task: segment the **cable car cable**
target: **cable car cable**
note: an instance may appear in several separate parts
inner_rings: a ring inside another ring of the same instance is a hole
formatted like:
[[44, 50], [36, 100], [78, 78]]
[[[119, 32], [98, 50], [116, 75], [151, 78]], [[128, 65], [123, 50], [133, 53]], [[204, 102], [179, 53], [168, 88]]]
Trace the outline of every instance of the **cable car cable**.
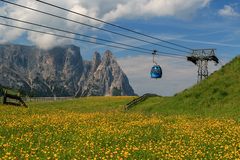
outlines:
[[83, 34], [78, 33], [65, 30], [64, 30], [57, 28], [47, 26], [40, 24], [30, 22], [17, 19], [9, 17], [4, 16], [0, 16], [0, 18], [8, 19], [10, 20], [17, 21], [23, 23], [30, 24], [32, 25], [41, 27], [50, 29], [58, 31], [67, 33], [81, 36], [94, 39], [102, 41], [111, 43], [119, 45], [121, 45], [133, 48], [138, 49], [144, 50], [148, 52], [152, 52], [152, 50], [140, 47], [138, 47], [130, 45], [124, 43], [116, 42], [100, 38], [98, 38], [90, 36]]
[[[122, 43], [120, 43], [116, 42], [103, 39], [99, 38], [92, 37], [87, 35], [76, 33], [69, 31], [64, 30], [56, 28], [43, 25], [30, 22], [17, 19], [9, 17], [4, 16], [0, 16], [0, 18], [8, 19], [10, 20], [17, 21], [23, 23], [29, 24], [41, 27], [53, 30], [67, 33], [75, 35], [79, 35], [85, 37], [92, 38], [98, 40], [112, 43], [117, 44], [118, 44], [129, 47], [142, 50], [149, 52], [152, 52], [152, 50], [140, 47], [137, 47], [130, 45]], [[166, 53], [154, 50], [157, 52], [161, 54], [161, 53], [163, 54], [167, 54], [177, 56], [182, 56], [186, 57], [184, 55], [171, 53]]]
[[192, 50], [191, 48], [181, 45], [165, 40], [155, 37], [139, 32], [135, 31], [135, 30], [124, 27], [121, 26], [116, 24], [110, 23], [100, 19], [96, 18], [83, 14], [82, 14], [78, 12], [73, 11], [69, 9], [64, 8], [41, 0], [35, 0], [43, 4], [51, 6], [68, 12], [82, 16], [99, 22], [115, 27], [119, 28], [123, 30], [124, 30], [140, 35], [160, 41], [166, 43], [177, 46], [178, 47], [184, 48], [185, 49]]
[[131, 49], [123, 47], [111, 45], [101, 43], [97, 42], [95, 42], [84, 40], [78, 38], [74, 38], [58, 34], [48, 32], [36, 30], [28, 28], [16, 26], [7, 24], [0, 23], [0, 25], [6, 26], [10, 27], [24, 30], [38, 33], [50, 35], [58, 37], [70, 39], [84, 42], [89, 43], [95, 44], [102, 45], [114, 48], [123, 49], [136, 52], [141, 52], [141, 51], [133, 49]]
[[[50, 35], [63, 38], [75, 40], [88, 43], [101, 45], [106, 46], [113, 48], [123, 49], [126, 50], [136, 52], [138, 53], [141, 52], [144, 54], [148, 54], [150, 53], [143, 52], [139, 50], [131, 49], [119, 46], [105, 44], [103, 43], [95, 42], [84, 40], [78, 38], [74, 38], [66, 36], [53, 33], [42, 31], [40, 31], [32, 29], [21, 27], [16, 26], [2, 23], [0, 23], [0, 25], [6, 26], [19, 29], [33, 32], [44, 34]], [[158, 55], [169, 57], [173, 57], [177, 58], [177, 56], [174, 56], [175, 54], [168, 53], [158, 52], [159, 53]]]
[[114, 34], [125, 37], [136, 40], [146, 43], [162, 47], [169, 49], [170, 49], [184, 53], [191, 54], [190, 52], [186, 52], [186, 51], [170, 47], [156, 43], [150, 42], [149, 41], [138, 38], [124, 34], [116, 32], [101, 28], [97, 27], [84, 23], [80, 22], [70, 19], [63, 17], [50, 13], [42, 11], [29, 7], [25, 6], [15, 3], [4, 0], [0, 0], [1, 1], [2, 1], [9, 4], [17, 6], [23, 8], [27, 9], [40, 13], [47, 15], [48, 15], [61, 19], [72, 22], [80, 24], [86, 26], [100, 30]]

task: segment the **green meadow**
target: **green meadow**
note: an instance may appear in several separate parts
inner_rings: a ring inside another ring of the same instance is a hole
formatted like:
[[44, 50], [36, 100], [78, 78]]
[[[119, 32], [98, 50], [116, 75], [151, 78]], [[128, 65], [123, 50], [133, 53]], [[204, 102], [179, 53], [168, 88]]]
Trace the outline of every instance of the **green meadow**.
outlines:
[[239, 85], [240, 79], [240, 58], [238, 57], [218, 71], [214, 73], [207, 79], [187, 90], [172, 97], [152, 97], [133, 107], [129, 110], [124, 110], [125, 105], [137, 97], [94, 97], [78, 98], [70, 100], [58, 101], [50, 101], [28, 102], [28, 108], [17, 107], [0, 105], [0, 159], [240, 159], [240, 89]]

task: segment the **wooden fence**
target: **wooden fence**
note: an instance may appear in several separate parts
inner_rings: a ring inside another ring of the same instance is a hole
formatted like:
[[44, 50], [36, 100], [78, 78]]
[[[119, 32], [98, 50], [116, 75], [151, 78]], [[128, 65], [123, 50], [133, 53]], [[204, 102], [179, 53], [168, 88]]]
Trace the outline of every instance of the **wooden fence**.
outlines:
[[58, 101], [71, 100], [76, 98], [74, 97], [26, 97], [22, 99], [27, 102], [34, 102], [49, 101]]

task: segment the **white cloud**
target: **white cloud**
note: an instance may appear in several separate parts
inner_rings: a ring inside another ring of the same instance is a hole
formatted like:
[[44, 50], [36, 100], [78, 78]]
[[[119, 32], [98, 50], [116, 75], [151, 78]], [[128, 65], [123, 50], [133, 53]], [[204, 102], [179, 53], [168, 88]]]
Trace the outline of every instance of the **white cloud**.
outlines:
[[109, 13], [105, 14], [104, 18], [105, 20], [109, 20], [111, 21], [116, 19], [125, 17], [126, 18], [146, 17], [145, 18], [160, 16], [169, 16], [180, 17], [180, 18], [192, 16], [192, 14], [196, 12], [197, 10], [207, 6], [211, 0], [193, 0], [189, 1], [183, 0], [144, 0], [138, 1], [140, 0], [130, 0], [132, 1], [127, 1], [127, 3], [123, 3], [117, 4], [115, 9], [111, 10]]
[[1, 32], [0, 37], [0, 44], [9, 42], [10, 41], [14, 40], [22, 34], [22, 32], [20, 30], [11, 28], [12, 29], [2, 26], [0, 26], [0, 34]]
[[[141, 95], [145, 93], [154, 93], [165, 96], [171, 96], [195, 84], [197, 80], [197, 67], [190, 62], [185, 59], [161, 57], [158, 57], [157, 60], [163, 71], [163, 78], [156, 80], [150, 78], [150, 71], [153, 64], [151, 55], [147, 56], [140, 56], [120, 58], [119, 57], [118, 62], [123, 70], [127, 75], [132, 86], [137, 94]], [[215, 66], [211, 63], [209, 66], [210, 74], [216, 70], [221, 66]]]
[[[64, 1], [54, 0], [50, 0], [47, 2], [73, 10], [80, 13], [86, 14], [90, 16], [98, 18], [103, 19], [109, 22], [112, 22], [118, 19], [127, 18], [138, 18], [143, 17], [148, 18], [164, 16], [172, 16], [181, 18], [190, 16], [198, 10], [208, 5], [211, 0], [193, 0], [189, 1], [183, 0], [117, 0], [101, 0], [97, 1], [81, 0], [70, 0]], [[61, 20], [48, 16], [34, 12], [21, 8], [7, 4], [0, 7], [0, 11], [1, 15], [9, 16], [14, 18], [32, 22], [39, 23], [50, 26], [68, 30], [81, 33], [85, 32], [87, 28], [74, 23]], [[86, 18], [54, 8], [42, 4], [36, 1], [22, 0], [16, 0], [15, 2], [23, 5], [41, 10], [55, 14], [61, 16], [69, 18], [89, 24], [101, 26], [98, 22], [90, 20]], [[60, 45], [64, 42], [65, 43], [73, 43], [68, 40], [58, 40], [61, 38], [52, 38], [54, 37], [35, 33], [29, 33], [27, 38], [39, 47], [47, 48], [53, 46]], [[17, 38], [22, 35], [24, 31], [14, 29], [7, 27], [0, 26], [0, 30], [2, 34], [0, 37], [0, 43], [11, 41]], [[29, 25], [22, 24], [8, 21], [9, 24], [25, 27], [27, 26], [29, 29]], [[37, 28], [35, 27], [31, 26], [31, 28]]]
[[51, 35], [43, 34], [41, 34], [30, 32], [28, 34], [28, 40], [31, 41], [32, 41], [32, 43], [43, 49], [48, 49], [54, 47], [55, 45], [59, 45], [68, 43], [68, 40], [66, 39], [60, 39], [55, 36]]
[[240, 16], [240, 14], [235, 11], [234, 8], [229, 5], [225, 5], [224, 8], [219, 10], [218, 13], [219, 15], [223, 16], [238, 17]]

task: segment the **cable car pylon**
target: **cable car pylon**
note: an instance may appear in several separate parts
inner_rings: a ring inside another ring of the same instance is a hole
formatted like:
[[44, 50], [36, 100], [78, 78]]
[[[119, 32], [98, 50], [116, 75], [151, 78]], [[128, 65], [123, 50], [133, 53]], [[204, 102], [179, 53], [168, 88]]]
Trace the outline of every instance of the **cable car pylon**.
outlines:
[[215, 62], [216, 66], [219, 62], [219, 59], [217, 57], [215, 53], [216, 49], [194, 49], [191, 55], [192, 56], [187, 56], [187, 60], [192, 62], [193, 63], [198, 66], [198, 83], [203, 80], [203, 79], [208, 77], [209, 73], [208, 68], [208, 62], [211, 61]]

